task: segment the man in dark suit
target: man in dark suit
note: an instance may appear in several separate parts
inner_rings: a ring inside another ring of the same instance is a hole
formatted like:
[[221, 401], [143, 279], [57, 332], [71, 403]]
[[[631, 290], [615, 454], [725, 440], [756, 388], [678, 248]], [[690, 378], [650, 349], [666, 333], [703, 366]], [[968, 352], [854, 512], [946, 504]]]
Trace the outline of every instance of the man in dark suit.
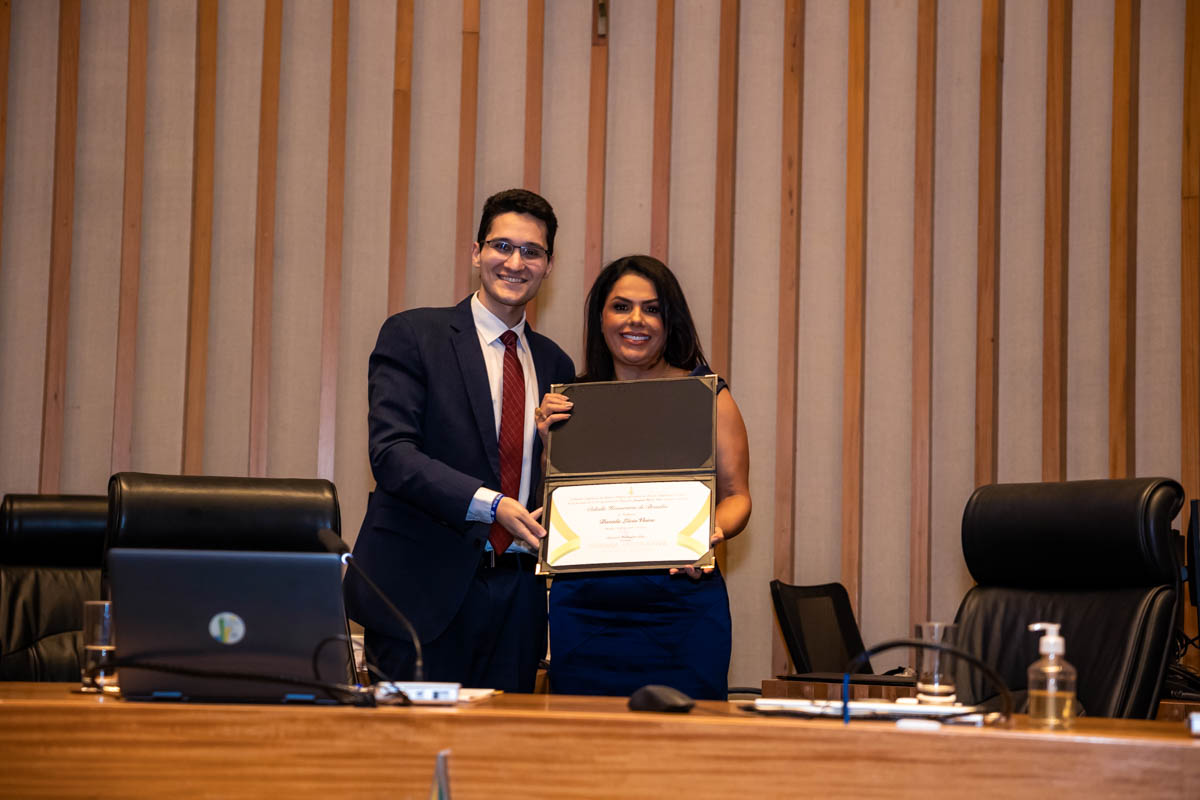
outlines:
[[[541, 447], [533, 412], [551, 384], [574, 379], [573, 362], [555, 343], [526, 327], [524, 309], [550, 271], [557, 222], [550, 204], [534, 193], [513, 189], [493, 195], [485, 203], [471, 258], [482, 289], [453, 307], [412, 309], [392, 316], [383, 325], [369, 363], [369, 453], [376, 484], [353, 552], [357, 562], [411, 621], [422, 642], [426, 679], [526, 692], [533, 689], [538, 661], [545, 652], [546, 614], [544, 580], [534, 577], [535, 552], [545, 530], [529, 509], [540, 505]], [[367, 659], [392, 680], [411, 680], [415, 654], [406, 629], [353, 571], [347, 573], [345, 586], [349, 616], [364, 626]]]

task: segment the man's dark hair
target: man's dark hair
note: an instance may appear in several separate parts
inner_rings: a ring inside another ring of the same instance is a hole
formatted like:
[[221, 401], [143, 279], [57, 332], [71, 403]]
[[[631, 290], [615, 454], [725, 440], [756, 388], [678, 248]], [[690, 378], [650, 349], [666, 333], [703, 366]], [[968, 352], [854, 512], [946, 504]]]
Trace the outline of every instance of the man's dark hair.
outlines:
[[604, 338], [601, 323], [605, 304], [616, 282], [626, 273], [635, 273], [647, 279], [654, 286], [661, 312], [666, 342], [661, 356], [669, 365], [691, 371], [706, 362], [686, 299], [676, 277], [664, 263], [648, 255], [632, 255], [615, 260], [602, 270], [589, 292], [585, 306], [585, 372], [577, 379], [581, 381], [609, 381], [615, 378], [612, 355]]
[[546, 249], [548, 254], [553, 254], [555, 236], [557, 228], [557, 220], [551, 205], [540, 195], [524, 189], [508, 189], [492, 195], [484, 203], [476, 241], [482, 248], [495, 216], [512, 212], [530, 215], [541, 221], [546, 229]]

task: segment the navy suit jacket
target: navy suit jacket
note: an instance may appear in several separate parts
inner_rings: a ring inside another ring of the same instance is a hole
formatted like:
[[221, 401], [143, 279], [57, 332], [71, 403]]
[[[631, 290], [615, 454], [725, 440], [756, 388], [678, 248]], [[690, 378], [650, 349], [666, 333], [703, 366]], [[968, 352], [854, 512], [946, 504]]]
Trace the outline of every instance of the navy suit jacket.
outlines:
[[[490, 525], [466, 520], [469, 503], [480, 485], [500, 491], [498, 438], [486, 368], [468, 298], [454, 307], [413, 309], [391, 316], [383, 325], [369, 363], [369, 456], [376, 483], [353, 553], [358, 564], [410, 619], [424, 643], [440, 636], [459, 609], [482, 556]], [[373, 631], [398, 638], [408, 638], [407, 632], [352, 569], [345, 578], [348, 616]], [[537, 376], [539, 399], [553, 384], [573, 381], [574, 363], [553, 341], [527, 328], [525, 334]], [[540, 506], [541, 439], [534, 437], [529, 507]]]

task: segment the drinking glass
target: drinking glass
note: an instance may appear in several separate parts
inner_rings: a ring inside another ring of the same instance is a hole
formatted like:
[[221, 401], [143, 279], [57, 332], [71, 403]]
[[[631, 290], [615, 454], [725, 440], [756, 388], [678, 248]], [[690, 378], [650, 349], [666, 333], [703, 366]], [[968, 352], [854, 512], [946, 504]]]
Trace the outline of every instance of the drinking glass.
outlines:
[[81, 672], [81, 692], [118, 692], [116, 671], [112, 664], [115, 660], [115, 649], [116, 641], [113, 626], [111, 601], [86, 601], [84, 605], [83, 626], [84, 651], [85, 657]]
[[[957, 699], [954, 681], [954, 656], [938, 650], [926, 648], [916, 648], [917, 698], [920, 703], [953, 704]], [[951, 623], [932, 622], [916, 623], [915, 630], [916, 638], [924, 642], [948, 645], [955, 645], [957, 626]]]

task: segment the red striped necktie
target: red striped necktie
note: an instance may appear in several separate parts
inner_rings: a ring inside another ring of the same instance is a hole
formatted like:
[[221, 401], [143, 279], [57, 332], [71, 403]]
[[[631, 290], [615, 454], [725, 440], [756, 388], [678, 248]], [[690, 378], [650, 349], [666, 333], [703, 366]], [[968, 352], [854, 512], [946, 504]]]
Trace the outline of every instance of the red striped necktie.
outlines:
[[[503, 381], [499, 438], [500, 476], [501, 493], [519, 501], [524, 443], [525, 384], [523, 370], [516, 350], [517, 336], [512, 330], [507, 330], [499, 337], [505, 346], [503, 365]], [[502, 555], [514, 540], [512, 536], [499, 522], [493, 522], [489, 534], [489, 539], [495, 552]]]

